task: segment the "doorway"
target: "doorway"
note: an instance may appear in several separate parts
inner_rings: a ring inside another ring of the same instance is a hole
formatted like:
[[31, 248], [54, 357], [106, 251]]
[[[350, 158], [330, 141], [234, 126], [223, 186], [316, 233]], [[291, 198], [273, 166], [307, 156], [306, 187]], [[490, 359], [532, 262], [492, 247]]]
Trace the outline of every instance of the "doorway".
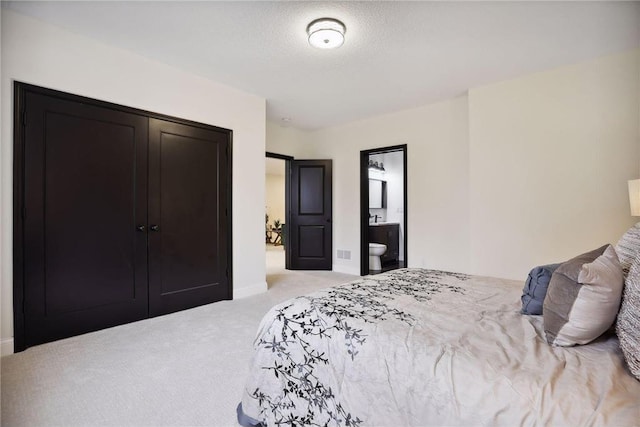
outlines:
[[360, 155], [361, 245], [361, 275], [375, 274], [399, 268], [404, 268], [407, 264], [407, 148], [405, 144], [361, 151]]
[[[287, 177], [292, 157], [271, 153], [266, 153], [265, 174], [265, 236], [266, 264], [267, 276], [274, 274], [286, 268], [285, 255], [287, 249], [286, 238], [287, 212], [289, 211], [286, 197], [288, 185], [286, 177]], [[269, 283], [268, 276], [267, 281]]]
[[284, 250], [285, 268], [292, 270], [332, 270], [332, 159], [296, 160], [290, 156], [266, 152], [267, 161], [273, 159], [284, 160], [284, 222], [274, 223], [277, 218], [267, 217], [268, 212], [265, 213], [265, 242], [281, 243]]

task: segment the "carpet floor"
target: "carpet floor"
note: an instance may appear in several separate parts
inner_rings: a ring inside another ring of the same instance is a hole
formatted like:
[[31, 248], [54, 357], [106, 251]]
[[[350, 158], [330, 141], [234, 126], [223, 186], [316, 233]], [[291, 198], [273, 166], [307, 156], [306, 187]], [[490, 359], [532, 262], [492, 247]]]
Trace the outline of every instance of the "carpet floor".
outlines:
[[284, 254], [281, 247], [267, 246], [267, 280], [270, 290], [263, 294], [232, 301], [224, 301], [188, 310], [33, 347], [23, 352], [1, 358], [1, 424], [5, 426], [237, 426], [235, 410], [240, 400], [252, 353], [252, 343], [260, 320], [270, 307], [291, 297], [353, 280], [356, 276], [324, 271], [289, 271], [284, 269]]

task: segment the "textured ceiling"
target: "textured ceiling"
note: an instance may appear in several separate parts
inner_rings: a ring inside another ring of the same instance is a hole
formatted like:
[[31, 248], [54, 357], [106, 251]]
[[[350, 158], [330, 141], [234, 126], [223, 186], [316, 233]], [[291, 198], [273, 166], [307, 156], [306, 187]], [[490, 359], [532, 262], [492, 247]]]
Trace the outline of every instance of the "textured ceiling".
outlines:
[[[178, 67], [267, 99], [267, 118], [278, 121], [284, 117], [291, 118], [289, 126], [305, 129], [321, 128], [433, 102], [462, 94], [469, 88], [640, 46], [640, 2], [322, 2], [56, 2], [21, 2], [3, 2], [3, 6], [99, 40]], [[308, 46], [305, 30], [311, 20], [326, 16], [341, 19], [347, 26], [345, 45], [336, 50], [319, 50]]]

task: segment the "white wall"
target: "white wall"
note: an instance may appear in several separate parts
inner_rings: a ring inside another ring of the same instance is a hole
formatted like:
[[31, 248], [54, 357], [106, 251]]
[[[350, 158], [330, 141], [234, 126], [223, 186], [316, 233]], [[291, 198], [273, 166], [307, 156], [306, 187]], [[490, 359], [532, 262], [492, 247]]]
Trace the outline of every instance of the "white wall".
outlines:
[[266, 211], [269, 216], [269, 225], [273, 226], [275, 220], [279, 220], [281, 224], [285, 222], [285, 177], [280, 175], [268, 174], [266, 176], [266, 196], [265, 200], [266, 204]]
[[309, 132], [290, 127], [285, 127], [278, 123], [267, 121], [266, 126], [266, 151], [278, 154], [286, 155], [301, 159], [307, 158], [310, 149], [309, 144]]
[[469, 96], [471, 174], [470, 181], [471, 270], [482, 274], [522, 279], [531, 266], [543, 263], [560, 262], [606, 243], [614, 243], [635, 220], [630, 215], [626, 180], [638, 178], [640, 143], [638, 128], [639, 98], [639, 54], [635, 52], [606, 57], [471, 90]]
[[265, 100], [119, 49], [113, 48], [13, 12], [2, 10], [2, 73], [1, 138], [0, 145], [2, 160], [0, 248], [2, 257], [1, 274], [1, 333], [4, 353], [12, 351], [13, 322], [12, 317], [12, 218], [13, 80], [20, 81], [76, 94], [218, 126], [233, 130], [233, 266], [234, 296], [237, 297], [266, 290], [263, 235], [264, 229], [265, 123]]
[[309, 133], [310, 157], [334, 159], [334, 248], [352, 250], [352, 260], [339, 260], [334, 256], [334, 270], [359, 274], [359, 205], [359, 178], [358, 163], [360, 150], [407, 143], [408, 147], [408, 265], [474, 273], [523, 280], [531, 267], [542, 263], [559, 262], [608, 242], [614, 243], [635, 220], [629, 213], [626, 180], [639, 177], [640, 137], [639, 123], [640, 111], [640, 52], [636, 50], [470, 90], [469, 95], [431, 105]]
[[[309, 156], [316, 158], [333, 158], [333, 180], [334, 270], [359, 275], [360, 244], [359, 205], [359, 156], [361, 150], [407, 144], [408, 198], [408, 265], [412, 267], [424, 266], [459, 271], [468, 271], [468, 169], [467, 97], [463, 96], [443, 102], [351, 123], [346, 125], [317, 131], [310, 134], [310, 147]], [[336, 250], [351, 250], [351, 260], [337, 259]]]

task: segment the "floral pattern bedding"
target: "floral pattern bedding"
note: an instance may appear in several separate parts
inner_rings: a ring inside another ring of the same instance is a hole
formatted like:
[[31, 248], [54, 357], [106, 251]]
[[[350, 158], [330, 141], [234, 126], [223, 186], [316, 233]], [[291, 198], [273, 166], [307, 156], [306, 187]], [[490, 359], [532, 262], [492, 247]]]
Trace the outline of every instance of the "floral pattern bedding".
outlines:
[[246, 415], [268, 426], [463, 425], [636, 425], [640, 419], [640, 384], [626, 371], [615, 335], [606, 336], [587, 346], [571, 348], [553, 348], [545, 343], [541, 316], [524, 316], [519, 313], [519, 298], [522, 284], [518, 282], [424, 269], [402, 269], [379, 275], [364, 277], [353, 282], [293, 299], [272, 308], [262, 321], [254, 344], [255, 352], [242, 401], [242, 409]]

